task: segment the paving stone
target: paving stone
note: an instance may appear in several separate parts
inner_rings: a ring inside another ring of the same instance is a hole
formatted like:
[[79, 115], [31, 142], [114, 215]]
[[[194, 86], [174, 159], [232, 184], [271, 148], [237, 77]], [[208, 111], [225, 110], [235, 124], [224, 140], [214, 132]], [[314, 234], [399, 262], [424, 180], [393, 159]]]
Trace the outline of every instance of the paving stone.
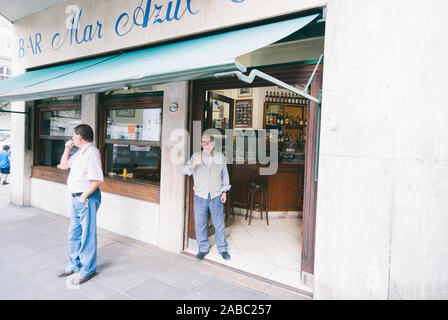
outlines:
[[13, 269], [17, 272], [22, 275], [28, 275], [32, 273], [38, 272], [53, 266], [60, 265], [59, 261], [51, 258], [47, 255], [43, 253], [38, 253], [31, 255], [18, 259], [11, 261], [6, 262], [7, 266]]
[[164, 269], [163, 269], [152, 277], [172, 286], [182, 290], [188, 291], [192, 289], [203, 285], [208, 282], [212, 278], [208, 275], [204, 273], [197, 271], [191, 269], [182, 265], [173, 265], [169, 267]]
[[42, 234], [38, 235], [40, 236], [33, 237], [35, 238], [29, 240], [23, 241], [23, 245], [24, 244], [30, 248], [37, 251], [44, 251], [57, 247], [62, 246], [67, 242], [64, 242], [54, 237], [48, 235]]
[[0, 262], [5, 262], [10, 261], [24, 257], [30, 255], [35, 254], [39, 251], [31, 248], [24, 243], [20, 242], [6, 246], [2, 247], [0, 247]]
[[3, 290], [3, 286], [2, 285], [7, 282], [13, 281], [21, 277], [22, 276], [11, 268], [4, 264], [0, 263], [0, 295]]
[[148, 278], [147, 274], [139, 270], [128, 265], [124, 265], [117, 262], [116, 264], [108, 266], [109, 267], [100, 269], [97, 265], [98, 274], [95, 278], [95, 282], [99, 283], [112, 289], [118, 292], [123, 293], [127, 290], [137, 285]]
[[99, 249], [98, 250], [98, 255], [100, 255], [106, 258], [115, 260], [116, 261], [120, 261], [128, 259], [133, 256], [141, 252], [142, 250], [138, 248], [126, 245], [116, 242]]
[[[218, 300], [222, 299], [225, 300], [250, 300], [255, 294], [259, 295], [259, 293], [253, 290], [249, 289], [227, 282], [217, 279], [211, 279], [199, 287], [192, 288], [191, 293], [199, 296], [203, 299]], [[268, 296], [264, 298], [265, 300]]]
[[127, 294], [138, 299], [146, 299], [171, 300], [179, 300], [188, 293], [187, 291], [178, 289], [151, 277], [133, 288], [126, 291]]
[[35, 299], [40, 296], [42, 296], [49, 293], [45, 289], [37, 285], [30, 280], [25, 278], [19, 278], [15, 280], [7, 283], [2, 284], [0, 292], [0, 299], [10, 300], [14, 299], [15, 300], [26, 300]]

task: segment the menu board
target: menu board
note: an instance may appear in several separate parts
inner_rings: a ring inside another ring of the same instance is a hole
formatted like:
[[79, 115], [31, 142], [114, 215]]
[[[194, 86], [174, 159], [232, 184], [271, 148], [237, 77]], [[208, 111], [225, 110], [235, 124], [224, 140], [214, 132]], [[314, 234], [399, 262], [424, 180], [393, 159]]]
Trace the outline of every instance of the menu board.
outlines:
[[235, 123], [234, 127], [237, 128], [251, 128], [252, 126], [252, 99], [242, 99], [240, 100], [236, 100], [235, 105]]

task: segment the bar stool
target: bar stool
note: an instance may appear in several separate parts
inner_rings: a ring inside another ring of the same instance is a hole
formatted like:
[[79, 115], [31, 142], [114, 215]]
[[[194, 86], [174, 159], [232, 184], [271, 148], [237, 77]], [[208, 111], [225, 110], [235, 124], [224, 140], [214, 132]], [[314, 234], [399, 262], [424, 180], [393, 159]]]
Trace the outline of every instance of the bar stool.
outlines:
[[[261, 215], [261, 219], [263, 219], [263, 209], [266, 214], [267, 225], [269, 225], [268, 214], [268, 200], [267, 187], [267, 183], [261, 182], [250, 182], [248, 185], [248, 200], [246, 213], [245, 220], [247, 220], [249, 210], [250, 210], [249, 221], [250, 226], [252, 215], [252, 210], [260, 211]], [[254, 201], [254, 197], [256, 199], [257, 193], [260, 193], [261, 202]]]

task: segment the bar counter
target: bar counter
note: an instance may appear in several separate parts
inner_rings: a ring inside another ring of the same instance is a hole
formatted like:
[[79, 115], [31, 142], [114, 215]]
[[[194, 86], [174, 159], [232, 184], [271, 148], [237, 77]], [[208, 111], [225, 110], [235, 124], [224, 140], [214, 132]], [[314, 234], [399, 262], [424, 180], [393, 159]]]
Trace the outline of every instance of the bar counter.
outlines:
[[268, 187], [268, 211], [301, 211], [303, 206], [304, 162], [294, 163], [279, 163], [277, 172], [273, 175], [260, 175], [259, 167], [267, 167], [270, 165], [254, 164], [235, 164], [229, 165], [231, 189], [231, 194], [233, 206], [243, 208], [247, 208], [248, 198], [248, 184], [254, 181], [267, 183]]

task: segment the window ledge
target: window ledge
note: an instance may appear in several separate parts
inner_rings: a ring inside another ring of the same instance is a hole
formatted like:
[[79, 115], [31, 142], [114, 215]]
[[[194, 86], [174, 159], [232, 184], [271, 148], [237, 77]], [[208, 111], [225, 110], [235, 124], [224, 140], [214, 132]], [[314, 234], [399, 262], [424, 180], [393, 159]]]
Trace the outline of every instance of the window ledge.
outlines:
[[[123, 180], [115, 179], [117, 178], [104, 177], [104, 182], [101, 187], [101, 191], [141, 200], [159, 204], [160, 200], [160, 186], [133, 181], [132, 179]], [[45, 180], [63, 184], [66, 184], [68, 175], [68, 171], [60, 170], [55, 167], [43, 166], [34, 166], [32, 169], [32, 176], [33, 178]]]

